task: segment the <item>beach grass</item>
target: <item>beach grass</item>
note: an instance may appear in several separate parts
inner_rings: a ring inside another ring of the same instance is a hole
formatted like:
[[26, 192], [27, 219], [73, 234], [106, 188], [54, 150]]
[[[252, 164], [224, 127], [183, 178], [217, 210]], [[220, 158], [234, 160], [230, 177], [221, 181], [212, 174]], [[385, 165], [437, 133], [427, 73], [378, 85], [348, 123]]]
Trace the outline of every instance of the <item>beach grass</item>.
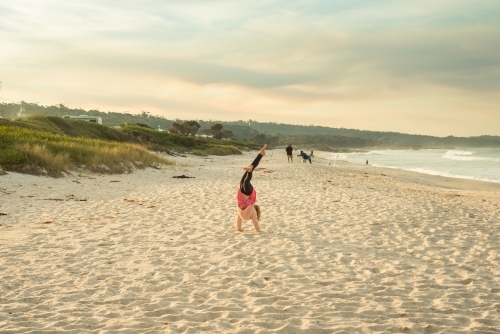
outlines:
[[92, 171], [107, 173], [121, 173], [128, 172], [135, 168], [140, 168], [165, 164], [173, 164], [173, 162], [151, 153], [144, 147], [136, 144], [77, 137], [70, 137], [66, 135], [31, 129], [27, 127], [0, 126], [0, 165], [6, 171], [17, 171], [32, 174], [44, 174], [57, 177], [70, 170], [77, 168], [82, 168]]

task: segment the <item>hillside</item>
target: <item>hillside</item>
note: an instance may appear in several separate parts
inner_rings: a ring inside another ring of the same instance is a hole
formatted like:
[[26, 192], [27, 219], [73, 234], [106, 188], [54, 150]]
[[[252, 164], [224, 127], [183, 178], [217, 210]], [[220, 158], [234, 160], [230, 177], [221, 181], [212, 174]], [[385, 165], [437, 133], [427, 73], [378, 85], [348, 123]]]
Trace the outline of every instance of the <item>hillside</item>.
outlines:
[[[385, 132], [317, 126], [309, 126], [275, 123], [268, 123], [251, 120], [245, 121], [241, 120], [228, 122], [220, 121], [209, 121], [197, 120], [200, 126], [199, 131], [208, 131], [213, 124], [220, 123], [224, 129], [232, 131], [238, 140], [250, 140], [254, 142], [260, 142], [254, 138], [262, 133], [267, 142], [274, 145], [285, 145], [289, 142], [299, 145], [308, 145], [312, 144], [331, 150], [339, 150], [345, 148], [364, 148], [368, 147], [387, 148], [443, 148], [466, 147], [500, 147], [500, 136], [453, 137], [455, 136], [441, 137], [408, 134], [393, 132]], [[71, 109], [61, 104], [54, 106], [42, 106], [35, 103], [19, 102], [21, 103], [0, 103], [0, 116], [14, 119], [21, 108], [24, 114], [37, 114], [51, 116], [76, 115], [86, 114], [84, 115], [100, 116], [103, 120], [103, 125], [110, 126], [116, 126], [123, 123], [141, 123], [156, 129], [169, 129], [173, 122], [182, 123], [180, 119], [170, 120], [160, 116], [154, 116], [144, 110], [139, 114], [108, 112], [103, 112], [96, 110]]]
[[250, 120], [246, 124], [261, 133], [265, 133], [269, 135], [275, 135], [280, 134], [282, 137], [299, 135], [316, 136], [335, 136], [357, 138], [368, 139], [373, 141], [376, 146], [391, 147], [430, 148], [465, 147], [500, 147], [500, 136], [453, 137], [455, 136], [441, 137], [408, 134], [393, 132], [382, 132], [340, 128], [332, 128], [320, 126], [308, 126], [272, 123], [263, 123]]
[[32, 115], [11, 121], [4, 119], [0, 119], [0, 175], [4, 171], [15, 171], [25, 173], [58, 177], [72, 170], [81, 169], [104, 173], [120, 173], [129, 172], [136, 168], [140, 168], [162, 164], [172, 164], [168, 160], [149, 151], [158, 151], [173, 154], [190, 153], [203, 156], [210, 155], [218, 155], [241, 154], [241, 150], [256, 149], [257, 145], [250, 142], [219, 140], [178, 135], [158, 131], [145, 125], [125, 123], [119, 131], [106, 126], [74, 119], [65, 119], [55, 116]]

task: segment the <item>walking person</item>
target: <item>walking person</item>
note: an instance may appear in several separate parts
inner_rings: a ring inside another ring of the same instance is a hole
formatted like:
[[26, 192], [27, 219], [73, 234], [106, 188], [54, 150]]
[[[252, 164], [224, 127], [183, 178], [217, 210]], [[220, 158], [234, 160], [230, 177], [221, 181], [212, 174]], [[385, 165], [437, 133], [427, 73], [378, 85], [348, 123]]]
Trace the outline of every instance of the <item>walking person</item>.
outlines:
[[236, 197], [237, 205], [237, 228], [239, 232], [243, 231], [242, 224], [242, 220], [252, 220], [254, 226], [256, 231], [260, 232], [259, 224], [261, 213], [259, 206], [255, 204], [256, 200], [256, 192], [251, 183], [253, 172], [266, 152], [267, 143], [265, 144], [259, 152], [257, 156], [249, 166], [244, 168], [245, 172], [240, 182]]
[[293, 164], [293, 148], [290, 143], [287, 147], [286, 150], [288, 160], [289, 164], [291, 161]]

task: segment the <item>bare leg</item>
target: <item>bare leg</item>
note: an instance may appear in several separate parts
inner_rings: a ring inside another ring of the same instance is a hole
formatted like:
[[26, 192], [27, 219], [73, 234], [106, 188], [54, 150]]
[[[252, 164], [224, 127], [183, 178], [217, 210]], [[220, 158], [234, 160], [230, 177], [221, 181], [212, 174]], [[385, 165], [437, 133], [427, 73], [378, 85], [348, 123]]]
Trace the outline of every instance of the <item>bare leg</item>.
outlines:
[[251, 181], [253, 174], [253, 170], [258, 166], [261, 159], [266, 152], [265, 152], [267, 145], [266, 143], [262, 148], [257, 156], [251, 164], [250, 166], [243, 168], [246, 171], [242, 177], [241, 181], [240, 182], [240, 189], [243, 194], [247, 196], [250, 196], [253, 190], [253, 186], [251, 185]]
[[[242, 168], [249, 173], [253, 171], [253, 170], [256, 166], [260, 160], [259, 158], [257, 161], [257, 157], [252, 164], [247, 167]], [[258, 153], [262, 156], [264, 156], [266, 153], [267, 144], [265, 144]]]
[[239, 232], [243, 231], [242, 226], [242, 219], [238, 213], [237, 216], [237, 227], [238, 231], [241, 231]]

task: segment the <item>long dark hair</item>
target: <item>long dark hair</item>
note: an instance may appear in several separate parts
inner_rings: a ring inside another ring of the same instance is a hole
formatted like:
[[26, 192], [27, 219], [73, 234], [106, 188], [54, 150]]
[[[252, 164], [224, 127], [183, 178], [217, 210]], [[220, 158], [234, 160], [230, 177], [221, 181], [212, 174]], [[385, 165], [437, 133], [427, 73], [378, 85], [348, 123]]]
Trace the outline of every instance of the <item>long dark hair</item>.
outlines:
[[256, 204], [253, 205], [256, 211], [257, 215], [257, 218], [260, 222], [261, 212], [260, 207]]

